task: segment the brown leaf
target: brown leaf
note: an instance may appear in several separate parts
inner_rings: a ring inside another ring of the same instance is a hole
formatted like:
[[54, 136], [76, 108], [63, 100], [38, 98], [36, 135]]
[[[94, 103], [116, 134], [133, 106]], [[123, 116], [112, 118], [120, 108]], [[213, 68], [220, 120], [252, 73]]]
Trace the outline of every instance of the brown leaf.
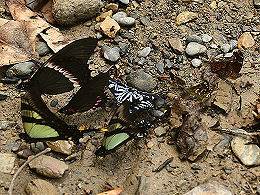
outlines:
[[97, 194], [98, 195], [119, 195], [123, 190], [124, 189], [120, 187], [118, 188], [104, 192]]
[[[33, 22], [35, 26], [38, 29], [37, 32], [42, 32], [41, 35], [43, 39], [47, 42], [48, 45], [55, 53], [65, 46], [70, 43], [60, 32], [59, 29], [56, 28], [52, 26], [40, 17], [35, 13], [33, 12], [23, 4], [19, 2], [16, 0], [6, 0], [6, 4], [8, 5], [10, 12], [15, 20], [22, 21], [22, 20], [29, 21]], [[42, 31], [46, 30], [44, 33]]]
[[181, 158], [185, 159], [189, 158], [188, 159], [192, 161], [196, 160], [196, 158], [206, 150], [206, 147], [208, 138], [206, 130], [206, 127], [200, 123], [196, 116], [190, 116], [184, 123], [184, 124], [178, 135], [177, 140], [177, 144], [180, 150], [181, 154]]
[[28, 61], [32, 58], [38, 57], [35, 53], [35, 46], [34, 44], [37, 33], [37, 27], [36, 29], [34, 25], [30, 25], [33, 23], [26, 21], [22, 21], [6, 20], [1, 20], [0, 18], [0, 23], [4, 24], [0, 27], [0, 44], [1, 48], [0, 53], [0, 65], [5, 65], [12, 64], [20, 62]]

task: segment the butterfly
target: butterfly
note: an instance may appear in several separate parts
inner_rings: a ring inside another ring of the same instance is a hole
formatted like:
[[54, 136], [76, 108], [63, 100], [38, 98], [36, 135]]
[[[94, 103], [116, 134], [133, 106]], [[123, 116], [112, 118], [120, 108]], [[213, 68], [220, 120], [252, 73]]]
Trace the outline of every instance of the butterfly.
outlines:
[[197, 85], [191, 87], [187, 89], [185, 89], [184, 96], [188, 96], [190, 98], [198, 100], [196, 101], [204, 102], [209, 98], [213, 90], [214, 89], [210, 88], [209, 83], [205, 81]]
[[[27, 93], [22, 97], [21, 108], [21, 113], [23, 124], [24, 129], [26, 133], [29, 137], [34, 139], [43, 138], [43, 139], [48, 138], [64, 138], [62, 137], [73, 135], [69, 133], [71, 132], [75, 134], [79, 131], [76, 131], [76, 126], [72, 126], [68, 125], [62, 120], [52, 113], [53, 112], [49, 113], [49, 109], [48, 111], [47, 109], [47, 115], [51, 115], [52, 119], [53, 120], [49, 120], [43, 117], [45, 114], [46, 110], [44, 109], [38, 109], [34, 104], [30, 96], [31, 94]], [[44, 103], [45, 102], [41, 102], [41, 99], [37, 99], [42, 103], [37, 102], [37, 105], [38, 104]]]
[[103, 157], [108, 154], [115, 150], [120, 146], [131, 140], [136, 138], [141, 137], [146, 134], [146, 130], [150, 128], [152, 126], [152, 122], [155, 120], [151, 115], [150, 110], [145, 109], [137, 110], [136, 112], [132, 113], [129, 112], [130, 108], [130, 102], [126, 101], [125, 100], [118, 108], [114, 114], [108, 125], [108, 127], [105, 132], [102, 144], [102, 146], [94, 153], [98, 156]]
[[154, 94], [149, 94], [142, 92], [141, 92], [134, 88], [129, 87], [123, 84], [110, 79], [109, 82], [108, 89], [111, 91], [115, 98], [118, 104], [119, 105], [126, 101], [131, 102], [129, 110], [131, 112], [139, 111], [137, 110], [144, 109], [149, 109], [154, 108], [154, 102], [158, 97], [158, 95]]
[[219, 61], [210, 62], [212, 72], [216, 73], [221, 76], [230, 78], [235, 79], [239, 77], [240, 77], [240, 75], [239, 73], [242, 67], [243, 63], [243, 55], [241, 51], [239, 50], [237, 51], [235, 51], [231, 57], [225, 60]]
[[[38, 70], [35, 73], [25, 86], [27, 90], [27, 96], [29, 97], [31, 106], [38, 111], [43, 119], [50, 124], [55, 124], [56, 130], [59, 129], [59, 134], [66, 135], [70, 135], [74, 134], [75, 128], [65, 128], [65, 122], [58, 118], [55, 114], [50, 111], [40, 96], [43, 94], [55, 95], [70, 91], [76, 88], [80, 88], [78, 92], [65, 107], [72, 112], [76, 106], [77, 109], [77, 104], [86, 110], [92, 108], [96, 103], [96, 99], [90, 94], [95, 94], [99, 93], [100, 97], [104, 97], [104, 89], [96, 84], [97, 79], [93, 79], [90, 75], [90, 71], [87, 62], [94, 50], [97, 44], [97, 40], [93, 38], [87, 38], [75, 41], [65, 47], [43, 64], [43, 66]], [[103, 79], [99, 78], [100, 82]], [[82, 96], [82, 91], [84, 92]], [[81, 100], [77, 100], [81, 98]]]

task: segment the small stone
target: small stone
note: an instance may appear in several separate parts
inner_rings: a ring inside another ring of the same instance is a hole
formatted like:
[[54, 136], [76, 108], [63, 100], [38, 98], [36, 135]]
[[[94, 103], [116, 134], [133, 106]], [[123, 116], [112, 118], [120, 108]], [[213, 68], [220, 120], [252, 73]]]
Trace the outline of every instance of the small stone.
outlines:
[[212, 39], [212, 37], [206, 34], [203, 34], [202, 37], [202, 41], [206, 43], [211, 41]]
[[47, 141], [46, 143], [53, 151], [61, 153], [66, 155], [70, 155], [72, 154], [72, 150], [74, 146], [74, 143], [72, 141], [62, 140], [58, 140], [56, 141]]
[[106, 47], [101, 48], [103, 49], [104, 48], [104, 55], [105, 59], [110, 60], [108, 61], [116, 62], [120, 57], [120, 52], [119, 54], [120, 48], [116, 47], [111, 48], [107, 46]]
[[147, 146], [150, 150], [154, 145], [155, 144], [151, 141], [150, 140], [147, 144]]
[[250, 48], [254, 46], [255, 42], [251, 34], [252, 33], [246, 32], [244, 33], [239, 37], [238, 42], [238, 48], [241, 49], [245, 49]]
[[209, 7], [213, 9], [216, 9], [217, 7], [217, 2], [216, 1], [212, 1], [212, 2]]
[[112, 3], [107, 4], [105, 7], [107, 10], [112, 10], [114, 14], [115, 13], [118, 11], [118, 4]]
[[177, 54], [181, 54], [185, 52], [183, 51], [185, 51], [180, 39], [177, 37], [169, 39], [169, 43], [170, 45]]
[[173, 63], [168, 59], [164, 59], [165, 67], [166, 68], [170, 69], [171, 68], [173, 67]]
[[126, 13], [121, 11], [122, 12], [119, 12], [113, 15], [112, 18], [116, 21], [118, 22], [121, 18], [123, 18], [127, 17], [127, 14]]
[[8, 77], [12, 78], [17, 77], [22, 77], [29, 76], [32, 72], [35, 67], [35, 64], [32, 62], [21, 62], [23, 63], [18, 63], [13, 66], [6, 71], [7, 78]]
[[28, 195], [42, 195], [46, 194], [51, 195], [57, 195], [57, 191], [55, 187], [50, 183], [44, 180], [40, 179], [35, 179], [28, 183], [28, 184], [25, 190]]
[[[66, 170], [68, 170], [68, 165], [67, 165], [63, 162], [52, 157], [44, 155], [43, 155], [41, 156], [40, 156], [29, 163], [29, 167], [32, 169], [36, 169], [36, 172], [41, 175], [51, 178], [61, 178]], [[29, 158], [30, 160], [30, 157]]]
[[111, 17], [107, 16], [105, 20], [100, 24], [100, 28], [104, 34], [110, 37], [110, 38], [114, 38], [120, 28], [119, 24], [113, 19]]
[[231, 51], [237, 48], [238, 46], [238, 41], [236, 40], [230, 40], [229, 46], [230, 44], [230, 49]]
[[166, 128], [160, 126], [156, 128], [155, 127], [154, 131], [157, 137], [158, 136], [159, 137], [165, 134], [166, 134], [167, 130], [166, 132]]
[[188, 22], [198, 17], [198, 14], [193, 12], [185, 11], [181, 13], [176, 17], [176, 25], [180, 25]]
[[15, 158], [13, 154], [5, 153], [0, 153], [0, 172], [7, 173], [11, 173], [12, 169], [13, 170]]
[[197, 68], [201, 66], [202, 65], [202, 61], [199, 59], [196, 58], [191, 61], [193, 67]]
[[202, 43], [202, 38], [197, 35], [192, 35], [188, 37], [186, 41], [189, 43], [189, 42], [193, 42]]
[[229, 52], [231, 47], [229, 44], [224, 44], [222, 45], [221, 46], [221, 50], [225, 53]]
[[157, 63], [156, 66], [156, 67], [161, 74], [164, 72], [164, 65], [163, 61], [161, 61]]
[[143, 57], [141, 57], [141, 58], [138, 62], [137, 64], [140, 66], [143, 66], [144, 62], [145, 64], [146, 59]]
[[135, 19], [131, 17], [123, 17], [125, 18], [120, 18], [118, 21], [119, 24], [123, 26], [131, 26], [135, 25]]
[[138, 57], [144, 57], [144, 58], [148, 56], [150, 53], [152, 49], [149, 47], [147, 47], [145, 48], [139, 52]]
[[103, 37], [101, 32], [97, 32], [96, 34], [96, 38], [99, 39], [101, 39]]
[[253, 141], [252, 140], [250, 137], [242, 136], [236, 136], [231, 142], [231, 146], [232, 150], [235, 154], [240, 160], [244, 165], [251, 166], [256, 166], [260, 165], [260, 148], [255, 144], [247, 144]]
[[140, 18], [140, 22], [145, 26], [150, 26], [150, 21], [147, 17], [143, 16], [141, 17]]
[[61, 25], [72, 25], [82, 20], [87, 20], [93, 17], [99, 13], [102, 3], [100, 0], [55, 0], [53, 3], [52, 10], [52, 14], [56, 22]]
[[164, 114], [165, 113], [160, 110], [152, 110], [152, 116], [159, 118], [163, 116]]
[[210, 181], [210, 182], [203, 184], [200, 185], [194, 188], [190, 191], [184, 194], [185, 195], [197, 195], [201, 194], [206, 195], [233, 195], [233, 193], [225, 186], [221, 184], [220, 184], [216, 181]]
[[37, 154], [38, 153], [42, 151], [46, 148], [43, 142], [35, 142], [37, 143], [32, 143], [30, 144], [31, 148], [32, 151]]
[[254, 5], [256, 8], [260, 8], [260, 0], [254, 0]]
[[119, 0], [120, 2], [126, 5], [129, 4], [129, 0]]
[[97, 17], [96, 20], [97, 22], [101, 22], [104, 21], [107, 16], [112, 17], [112, 15], [113, 11], [111, 10], [108, 11], [100, 14], [101, 15]]
[[228, 52], [230, 53], [225, 53], [224, 58], [229, 58], [233, 56], [233, 52]]
[[155, 89], [155, 88], [157, 84], [156, 80], [150, 75], [146, 73], [143, 71], [135, 71], [137, 72], [130, 73], [127, 77], [126, 79], [128, 84], [133, 87], [138, 89], [139, 90], [143, 91], [150, 92]]
[[204, 53], [208, 50], [207, 49], [205, 46], [195, 42], [191, 42], [187, 45], [186, 49], [186, 53], [191, 56], [192, 56]]
[[26, 159], [30, 156], [34, 154], [33, 153], [29, 148], [26, 148], [22, 150], [17, 153], [18, 156], [22, 158]]
[[37, 53], [41, 56], [44, 56], [51, 52], [50, 48], [48, 46], [45, 42], [37, 42], [35, 45], [35, 49]]
[[53, 99], [50, 103], [51, 108], [52, 107], [56, 107], [58, 103], [58, 99]]

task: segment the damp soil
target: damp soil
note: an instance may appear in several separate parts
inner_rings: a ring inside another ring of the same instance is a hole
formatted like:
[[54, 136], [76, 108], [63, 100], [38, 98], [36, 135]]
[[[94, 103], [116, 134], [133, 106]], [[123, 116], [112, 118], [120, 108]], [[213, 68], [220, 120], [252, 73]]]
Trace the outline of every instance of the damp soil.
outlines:
[[[94, 195], [103, 191], [106, 182], [113, 187], [123, 187], [123, 194], [127, 195], [134, 194], [141, 190], [143, 194], [183, 194], [200, 184], [213, 179], [226, 186], [235, 194], [256, 194], [260, 178], [260, 167], [248, 167], [243, 165], [233, 153], [228, 143], [224, 145], [218, 145], [220, 141], [225, 139], [225, 134], [207, 129], [208, 139], [207, 148], [194, 162], [179, 159], [181, 155], [176, 145], [174, 135], [177, 130], [165, 122], [150, 129], [147, 136], [137, 140], [133, 140], [121, 147], [116, 151], [102, 159], [97, 158], [94, 153], [101, 143], [103, 134], [93, 134], [87, 142], [79, 145], [75, 148], [76, 160], [65, 162], [69, 165], [69, 169], [61, 179], [53, 179], [43, 178], [52, 183], [58, 190], [60, 194], [84, 194], [84, 190], [92, 190]], [[135, 40], [129, 41], [121, 36], [105, 43], [114, 47], [119, 42], [129, 43], [128, 55], [120, 58], [118, 65], [122, 67], [128, 67], [130, 63], [136, 59], [139, 51], [143, 48], [149, 46], [154, 48], [146, 61], [151, 61], [142, 67], [131, 67], [135, 69], [149, 69], [149, 73], [156, 78], [160, 74], [154, 64], [164, 59], [167, 52], [175, 58], [179, 57], [171, 49], [168, 44], [168, 39], [172, 37], [178, 37], [183, 40], [192, 34], [207, 34], [212, 36], [217, 33], [224, 34], [227, 38], [232, 37], [236, 39], [242, 34], [241, 29], [246, 25], [252, 27], [257, 24], [252, 23], [259, 15], [253, 5], [252, 1], [247, 0], [223, 1], [224, 6], [213, 11], [209, 6], [212, 1], [206, 1], [202, 3], [182, 3], [175, 1], [144, 1], [136, 7], [130, 2], [129, 7], [130, 12], [135, 14], [139, 17], [144, 16], [150, 18], [150, 25], [144, 26], [138, 19], [136, 25], [130, 29], [123, 28], [121, 33], [132, 31]], [[239, 114], [237, 110], [239, 98], [229, 85], [225, 83], [224, 88], [229, 92], [230, 100], [227, 114], [222, 110], [215, 115], [220, 124], [221, 128], [225, 129], [237, 127], [242, 128], [256, 124], [255, 120], [251, 113], [254, 108], [251, 103], [259, 97], [260, 85], [259, 60], [259, 33], [254, 47], [243, 51], [244, 60], [240, 78], [230, 81], [236, 90], [240, 91], [242, 102]], [[0, 85], [0, 90], [9, 96], [6, 100], [0, 101], [0, 120], [13, 122], [15, 124], [4, 130], [0, 130], [0, 153], [11, 153], [12, 147], [26, 142], [18, 136], [23, 130], [20, 112], [21, 93], [13, 85]], [[187, 57], [183, 62], [174, 61], [176, 66], [182, 66], [182, 68], [174, 73], [183, 79], [188, 86], [193, 86], [201, 81], [198, 75], [203, 68], [197, 70], [190, 65], [191, 58]], [[94, 127], [102, 127], [104, 123], [104, 115], [108, 115], [107, 111], [100, 110], [92, 112], [77, 114], [65, 120], [77, 124], [90, 124]], [[63, 34], [72, 40], [91, 36], [95, 36], [95, 18], [89, 27], [89, 21], [70, 28], [62, 29]], [[33, 179], [43, 177], [26, 167], [17, 178], [14, 189], [14, 194], [25, 194], [24, 188]], [[175, 26], [174, 19], [183, 10], [196, 12], [200, 15], [195, 21], [179, 26]], [[163, 92], [165, 96], [169, 93], [179, 96], [179, 91], [171, 88], [170, 83], [158, 80], [157, 91]], [[0, 194], [6, 194], [13, 174], [5, 174], [0, 172]], [[93, 69], [106, 71], [111, 65], [97, 54], [92, 59], [94, 62]], [[153, 131], [155, 127], [160, 125], [169, 127], [167, 133], [159, 137]], [[159, 165], [172, 156], [173, 160], [166, 168], [159, 172], [153, 172]], [[13, 173], [26, 161], [17, 157]], [[62, 160], [66, 157], [53, 152], [48, 155]], [[45, 96], [47, 106], [53, 97]], [[245, 82], [250, 83], [250, 87], [243, 87]], [[224, 82], [219, 78], [215, 83]], [[122, 10], [126, 10], [126, 7], [120, 5]], [[203, 56], [202, 59], [208, 60], [207, 56]], [[218, 89], [213, 90], [218, 94]], [[229, 13], [229, 19], [225, 13]], [[124, 72], [120, 77], [124, 78]], [[63, 97], [55, 97], [61, 100]], [[200, 112], [201, 116], [205, 114]], [[203, 67], [207, 66], [206, 62]]]

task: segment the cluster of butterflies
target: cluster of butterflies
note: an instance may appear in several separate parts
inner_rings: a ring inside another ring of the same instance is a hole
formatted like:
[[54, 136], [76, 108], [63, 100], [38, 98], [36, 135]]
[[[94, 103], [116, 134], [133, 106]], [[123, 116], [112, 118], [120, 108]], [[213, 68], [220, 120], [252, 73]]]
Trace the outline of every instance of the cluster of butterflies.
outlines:
[[73, 42], [65, 47], [47, 61], [34, 73], [29, 81], [23, 85], [26, 92], [22, 99], [21, 108], [21, 112], [24, 128], [26, 133], [30, 138], [51, 139], [57, 139], [69, 137], [77, 138], [82, 135], [75, 125], [69, 125], [55, 114], [49, 110], [42, 98], [41, 95], [45, 94], [54, 95], [60, 94], [77, 89], [76, 93], [68, 103], [62, 108], [58, 112], [68, 115], [89, 110], [93, 108], [102, 107], [105, 105], [107, 98], [104, 92], [106, 88], [111, 91], [118, 106], [113, 116], [106, 129], [102, 146], [97, 150], [96, 155], [103, 156], [117, 148], [119, 146], [143, 133], [150, 127], [152, 120], [151, 114], [149, 113], [154, 106], [156, 100], [159, 96], [155, 94], [149, 94], [141, 92], [111, 79], [108, 73], [101, 73], [95, 77], [91, 77], [89, 68], [87, 62], [97, 45], [97, 40], [93, 38], [85, 38]]

